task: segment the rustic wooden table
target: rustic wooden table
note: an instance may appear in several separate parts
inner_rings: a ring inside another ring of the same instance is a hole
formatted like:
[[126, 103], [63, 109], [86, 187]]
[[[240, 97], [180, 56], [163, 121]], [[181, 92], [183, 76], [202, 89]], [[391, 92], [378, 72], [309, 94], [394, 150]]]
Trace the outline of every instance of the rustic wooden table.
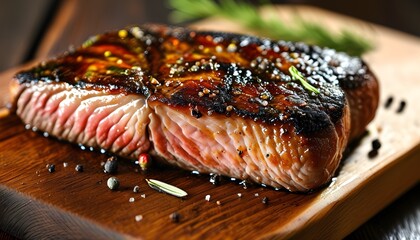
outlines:
[[[0, 71], [5, 71], [10, 68], [18, 66], [33, 59], [42, 59], [63, 52], [71, 45], [80, 45], [88, 36], [108, 30], [115, 29], [132, 24], [151, 22], [158, 22], [167, 23], [168, 10], [164, 6], [164, 1], [151, 1], [127, 0], [122, 3], [110, 0], [75, 1], [69, 0], [65, 1], [43, 0], [30, 1], [20, 0], [8, 1], [0, 10], [0, 47], [2, 55], [0, 59]], [[416, 185], [379, 213], [349, 235], [347, 239], [420, 239], [420, 185]], [[14, 233], [3, 232], [0, 225], [0, 239], [14, 239]], [[2, 210], [0, 205], [0, 217]]]

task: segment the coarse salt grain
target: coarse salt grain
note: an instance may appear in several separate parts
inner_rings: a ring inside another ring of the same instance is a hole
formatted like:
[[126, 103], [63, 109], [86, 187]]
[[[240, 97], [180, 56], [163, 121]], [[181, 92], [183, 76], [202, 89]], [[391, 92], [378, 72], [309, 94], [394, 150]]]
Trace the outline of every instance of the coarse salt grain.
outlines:
[[67, 167], [68, 165], [68, 163], [67, 162], [63, 162], [63, 167]]
[[135, 221], [138, 222], [139, 222], [143, 219], [143, 215], [136, 215], [135, 217]]
[[211, 196], [210, 195], [206, 195], [205, 198], [206, 201], [210, 201]]
[[241, 193], [237, 193], [237, 195], [240, 199], [242, 196], [242, 194]]
[[130, 204], [131, 203], [135, 201], [135, 199], [136, 198], [132, 197], [130, 198], [129, 199]]
[[142, 199], [143, 198], [146, 198], [146, 194], [141, 194]]

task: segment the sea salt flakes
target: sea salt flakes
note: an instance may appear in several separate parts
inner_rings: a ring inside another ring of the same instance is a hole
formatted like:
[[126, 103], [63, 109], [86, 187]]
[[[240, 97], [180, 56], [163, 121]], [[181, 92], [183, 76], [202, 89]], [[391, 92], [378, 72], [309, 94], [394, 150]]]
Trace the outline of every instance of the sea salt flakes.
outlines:
[[205, 200], [209, 202], [211, 197], [210, 195], [206, 195], [205, 198]]

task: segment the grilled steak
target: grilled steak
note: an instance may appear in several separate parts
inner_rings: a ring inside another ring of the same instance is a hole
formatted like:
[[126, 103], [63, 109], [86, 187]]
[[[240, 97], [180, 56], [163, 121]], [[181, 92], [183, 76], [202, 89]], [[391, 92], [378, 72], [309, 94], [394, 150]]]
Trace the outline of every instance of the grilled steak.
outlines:
[[378, 85], [376, 79], [362, 60], [328, 49], [297, 43], [274, 41], [243, 35], [214, 32], [205, 32], [155, 25], [138, 26], [95, 36], [84, 43], [80, 48], [70, 51], [59, 57], [17, 74], [14, 80], [12, 90], [15, 96], [15, 110], [23, 122], [60, 139], [106, 150], [124, 157], [135, 159], [142, 153], [149, 152], [162, 161], [188, 169], [208, 173], [215, 173], [295, 191], [307, 191], [318, 187], [329, 181], [337, 168], [349, 138], [358, 136], [374, 116], [378, 101]]

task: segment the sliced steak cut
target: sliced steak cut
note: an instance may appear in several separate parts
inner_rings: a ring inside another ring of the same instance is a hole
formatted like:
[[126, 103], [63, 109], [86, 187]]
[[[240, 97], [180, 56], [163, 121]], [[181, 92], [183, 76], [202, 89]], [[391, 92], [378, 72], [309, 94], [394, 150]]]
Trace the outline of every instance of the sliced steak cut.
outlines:
[[[151, 153], [163, 162], [204, 173], [216, 173], [294, 191], [306, 191], [320, 187], [331, 179], [338, 166], [349, 139], [359, 136], [370, 120], [374, 117], [378, 102], [378, 85], [376, 79], [362, 60], [331, 50], [303, 44], [264, 39], [243, 35], [214, 32], [203, 32], [182, 28], [175, 28], [157, 25], [143, 25], [95, 36], [87, 41], [79, 48], [16, 75], [12, 85], [16, 112], [23, 122], [60, 139], [106, 150], [118, 155], [133, 159], [145, 152]], [[292, 68], [296, 68], [298, 76], [292, 73]]]

